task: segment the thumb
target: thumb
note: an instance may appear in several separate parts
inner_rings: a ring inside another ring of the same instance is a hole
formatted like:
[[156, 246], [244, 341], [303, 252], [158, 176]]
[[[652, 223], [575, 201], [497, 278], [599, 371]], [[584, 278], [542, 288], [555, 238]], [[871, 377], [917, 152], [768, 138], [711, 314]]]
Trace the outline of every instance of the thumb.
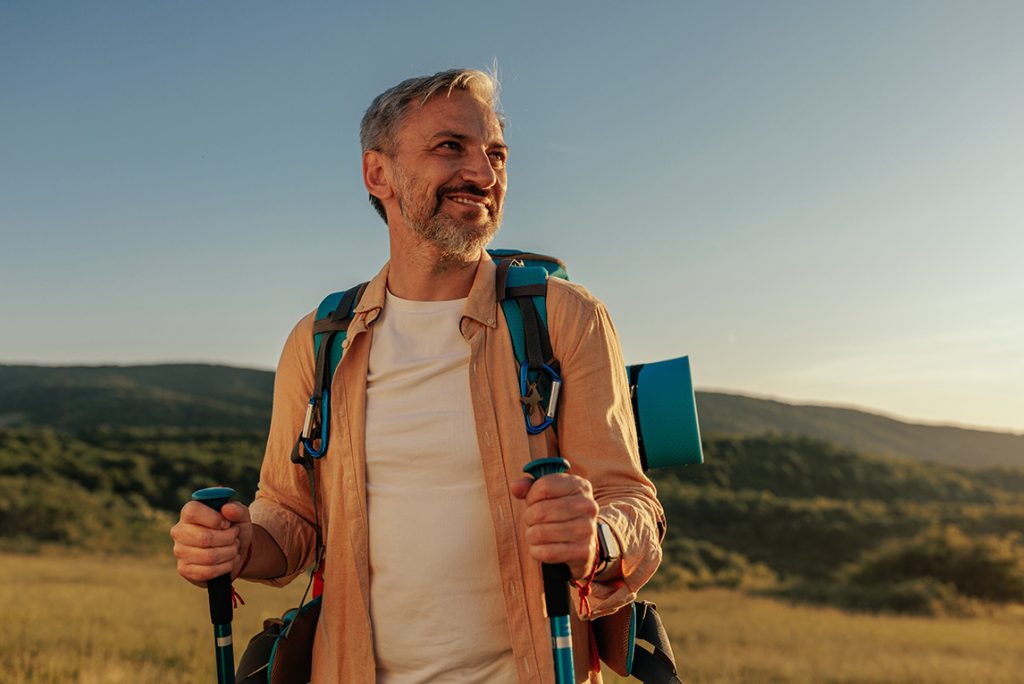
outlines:
[[520, 499], [525, 499], [535, 480], [529, 476], [525, 476], [510, 482], [510, 491], [515, 498]]
[[238, 502], [230, 502], [221, 507], [220, 512], [223, 517], [232, 523], [247, 523], [251, 520], [248, 507]]

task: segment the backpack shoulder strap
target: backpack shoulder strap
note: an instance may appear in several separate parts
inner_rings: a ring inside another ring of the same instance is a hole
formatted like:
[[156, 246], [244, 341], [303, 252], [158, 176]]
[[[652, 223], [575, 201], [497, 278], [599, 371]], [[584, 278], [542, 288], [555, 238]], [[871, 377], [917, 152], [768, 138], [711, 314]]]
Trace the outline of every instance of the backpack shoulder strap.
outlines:
[[670, 642], [654, 603], [638, 600], [613, 613], [593, 620], [591, 624], [599, 657], [611, 670], [623, 677], [631, 676], [647, 684], [681, 684]]
[[496, 297], [504, 312], [519, 372], [520, 389], [526, 427], [529, 434], [539, 434], [549, 427], [555, 428], [557, 405], [561, 384], [559, 365], [553, 354], [549, 334], [546, 301], [548, 270], [542, 266], [526, 266], [512, 258], [499, 261], [496, 279]]
[[529, 267], [538, 266], [544, 268], [550, 276], [562, 279], [569, 280], [567, 268], [564, 262], [556, 257], [549, 256], [536, 253], [513, 249], [488, 249], [487, 252], [496, 263], [500, 263], [506, 260], [517, 262]]
[[[317, 359], [317, 375], [314, 386], [322, 387], [325, 383], [329, 389], [330, 382], [343, 354], [344, 349], [342, 344], [347, 336], [347, 329], [355, 310], [368, 283], [364, 282], [345, 291], [333, 293], [324, 298], [318, 307], [314, 325], [313, 340], [314, 355]], [[326, 347], [328, 351], [321, 362], [320, 355], [320, 347]]]
[[[315, 569], [310, 581], [311, 585], [323, 577], [324, 545], [314, 471], [315, 460], [325, 456], [328, 446], [330, 411], [330, 390], [332, 378], [344, 352], [344, 341], [356, 307], [368, 283], [363, 283], [345, 291], [333, 293], [323, 299], [317, 309], [313, 329], [313, 346], [315, 361], [314, 382], [303, 425], [291, 454], [291, 461], [306, 470], [314, 512], [315, 546]], [[313, 595], [318, 597], [323, 585], [316, 585]]]
[[636, 638], [647, 642], [652, 648], [651, 652], [634, 643], [633, 647], [631, 675], [635, 677], [646, 684], [682, 684], [677, 672], [674, 654], [666, 631], [657, 612], [655, 604], [638, 600], [635, 604], [636, 618]]
[[332, 378], [344, 352], [344, 341], [357, 304], [367, 284], [363, 283], [343, 292], [336, 292], [324, 298], [318, 307], [313, 329], [313, 344], [315, 360], [314, 383], [301, 434], [292, 455], [293, 462], [301, 463], [307, 458], [320, 458], [326, 453], [329, 430], [329, 397]]

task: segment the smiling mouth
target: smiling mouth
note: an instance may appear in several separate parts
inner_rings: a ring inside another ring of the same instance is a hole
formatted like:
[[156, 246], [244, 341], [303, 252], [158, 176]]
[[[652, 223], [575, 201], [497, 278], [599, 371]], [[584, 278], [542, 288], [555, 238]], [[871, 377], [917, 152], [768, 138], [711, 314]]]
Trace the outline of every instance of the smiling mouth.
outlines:
[[485, 190], [469, 184], [451, 185], [440, 187], [437, 192], [438, 202], [438, 209], [442, 200], [448, 200], [456, 204], [466, 207], [486, 210], [489, 213], [493, 212], [493, 203]]
[[486, 206], [486, 200], [483, 198], [473, 198], [462, 196], [449, 196], [445, 199], [461, 204], [469, 206], [484, 207]]

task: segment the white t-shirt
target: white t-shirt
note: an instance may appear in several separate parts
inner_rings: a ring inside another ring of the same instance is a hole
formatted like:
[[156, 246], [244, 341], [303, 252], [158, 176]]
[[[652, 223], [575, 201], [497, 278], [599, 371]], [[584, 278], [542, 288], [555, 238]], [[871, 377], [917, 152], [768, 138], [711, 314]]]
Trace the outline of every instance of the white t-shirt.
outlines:
[[382, 313], [374, 324], [367, 382], [366, 453], [372, 621], [378, 683], [407, 684], [426, 682], [511, 682], [517, 679], [501, 588], [495, 539], [472, 409], [468, 368], [470, 347], [459, 331], [465, 300], [412, 302], [388, 293]]

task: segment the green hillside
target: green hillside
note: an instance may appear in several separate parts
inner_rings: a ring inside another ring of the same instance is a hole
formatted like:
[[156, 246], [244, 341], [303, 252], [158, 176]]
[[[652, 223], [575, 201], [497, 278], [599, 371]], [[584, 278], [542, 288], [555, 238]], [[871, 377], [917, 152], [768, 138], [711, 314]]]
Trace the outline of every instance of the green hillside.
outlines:
[[[669, 522], [663, 567], [654, 582], [663, 586], [728, 586], [859, 609], [928, 613], [963, 609], [973, 601], [1024, 602], [1024, 468], [1019, 467], [1022, 436], [913, 425], [853, 410], [798, 406], [717, 393], [698, 394], [707, 463], [652, 473]], [[136, 552], [142, 549], [168, 549], [167, 529], [193, 490], [215, 484], [234, 486], [243, 502], [253, 499], [268, 426], [273, 380], [271, 372], [196, 364], [190, 365], [67, 367], [0, 366], [0, 548], [24, 551], [46, 543], [81, 549]]]
[[858, 410], [832, 407], [790, 404], [776, 401], [715, 392], [698, 392], [697, 399], [702, 434], [747, 436], [768, 434], [808, 436], [835, 444], [861, 453], [942, 463], [956, 466], [979, 467], [1003, 466], [1024, 467], [1024, 435], [950, 427], [913, 424]]
[[[183, 427], [267, 430], [274, 374], [268, 371], [199, 364], [167, 364], [140, 366], [87, 366], [57, 367], [0, 365], [0, 426], [37, 425], [74, 433], [104, 425], [114, 427]], [[817, 406], [803, 406], [716, 392], [696, 393], [702, 433], [711, 436], [759, 436], [768, 434], [811, 437], [860, 453], [971, 467], [1009, 466], [1024, 469], [1024, 435], [913, 424], [857, 410]]]
[[268, 429], [274, 376], [267, 371], [202, 364], [174, 364], [138, 366], [83, 366], [61, 367], [0, 365], [0, 426], [35, 425], [73, 432], [104, 426], [121, 427], [195, 427], [264, 430]]

